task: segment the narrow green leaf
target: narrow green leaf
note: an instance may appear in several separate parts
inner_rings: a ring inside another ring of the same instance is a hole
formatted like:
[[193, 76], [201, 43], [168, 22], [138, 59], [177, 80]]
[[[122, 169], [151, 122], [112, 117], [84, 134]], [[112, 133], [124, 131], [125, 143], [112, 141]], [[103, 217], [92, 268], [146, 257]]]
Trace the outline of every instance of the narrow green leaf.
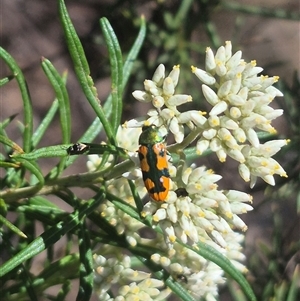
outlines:
[[34, 149], [38, 144], [48, 128], [52, 121], [58, 109], [59, 105], [59, 103], [57, 99], [52, 103], [52, 104], [49, 110], [46, 115], [43, 119], [41, 123], [39, 125], [37, 129], [34, 133], [32, 139], [32, 145]]
[[67, 296], [70, 291], [72, 287], [72, 282], [69, 280], [65, 280], [67, 281], [64, 281], [62, 286], [58, 293], [56, 298], [55, 301], [63, 301], [67, 300]]
[[33, 277], [31, 273], [26, 269], [25, 265], [22, 264], [23, 271], [21, 274], [21, 275], [23, 286], [24, 284], [26, 288], [26, 292], [28, 297], [30, 301], [38, 301], [39, 299], [37, 294], [33, 287], [32, 278]]
[[10, 69], [15, 77], [19, 86], [22, 97], [23, 102], [24, 114], [24, 120], [25, 128], [24, 126], [23, 144], [23, 148], [25, 152], [29, 152], [31, 149], [31, 141], [33, 130], [33, 115], [30, 94], [24, 76], [21, 70], [12, 56], [1, 47], [0, 48], [0, 57], [3, 59]]
[[288, 285], [286, 281], [283, 281], [279, 284], [275, 286], [274, 287], [274, 300], [286, 300], [287, 291], [288, 289]]
[[40, 158], [59, 157], [65, 157], [68, 155], [67, 150], [71, 145], [57, 145], [53, 146], [49, 146], [34, 150], [29, 153], [15, 154], [11, 157], [17, 160], [20, 158], [26, 159], [27, 160], [32, 161], [36, 160]]
[[27, 238], [26, 234], [25, 234], [13, 224], [8, 220], [0, 214], [0, 225], [3, 224], [12, 231], [21, 237], [26, 238]]
[[[77, 278], [79, 274], [78, 270], [79, 264], [79, 254], [72, 254], [64, 257], [57, 261], [51, 262], [51, 264], [46, 266], [32, 281], [32, 285], [36, 293], [40, 296], [44, 293], [46, 289], [50, 287], [55, 285], [59, 285], [69, 283], [65, 279], [71, 280]], [[11, 293], [12, 290], [14, 290], [14, 286], [8, 288], [2, 291], [6, 294], [5, 296], [13, 296], [15, 301], [18, 300], [29, 300], [27, 292], [23, 288], [19, 289], [19, 285], [17, 286], [18, 292], [14, 291], [13, 295]], [[56, 301], [59, 300], [65, 301], [65, 299], [61, 299], [57, 298]], [[58, 296], [62, 296], [59, 293]], [[7, 298], [6, 300], [11, 300]]]
[[113, 132], [112, 128], [104, 111], [97, 96], [97, 92], [90, 74], [89, 68], [82, 45], [80, 41], [73, 25], [66, 9], [65, 4], [63, 0], [59, 0], [59, 12], [69, 51], [74, 64], [75, 72], [84, 94], [89, 102], [91, 106], [100, 120], [102, 124], [106, 134], [111, 144], [115, 145], [115, 136]]
[[[32, 139], [32, 146], [35, 147], [36, 147], [45, 133], [52, 121], [59, 107], [59, 103], [57, 97], [53, 102], [49, 110], [45, 116], [35, 132], [34, 133]], [[64, 84], [65, 85], [66, 85], [67, 77], [67, 72], [64, 72], [62, 76], [62, 80]]]
[[23, 205], [18, 207], [16, 211], [18, 212], [22, 212], [26, 217], [27, 218], [42, 221], [44, 225], [53, 225], [58, 221], [64, 218], [67, 214], [66, 212], [58, 208], [50, 208], [45, 206], [35, 205]]
[[0, 214], [4, 216], [8, 215], [7, 214], [7, 206], [5, 202], [1, 197], [0, 199]]
[[281, 18], [283, 19], [299, 21], [300, 17], [299, 10], [290, 10], [290, 11], [279, 8], [270, 7], [270, 8], [266, 7], [250, 5], [245, 5], [245, 3], [241, 3], [233, 1], [221, 1], [220, 4], [225, 10], [234, 11], [248, 14], [262, 16], [262, 17]]
[[145, 257], [139, 256], [141, 255], [136, 255], [137, 258], [146, 266], [152, 271], [152, 274], [154, 274], [156, 278], [161, 280], [165, 282], [165, 286], [166, 285], [179, 297], [184, 301], [195, 301], [195, 299], [191, 296], [187, 290], [176, 281], [164, 270], [162, 266], [152, 263], [154, 262], [150, 259], [151, 255], [150, 254]]
[[1, 78], [0, 81], [0, 87], [4, 86], [6, 84], [12, 80], [13, 79], [15, 78], [12, 76], [6, 76], [8, 77]]
[[[70, 103], [68, 93], [65, 84], [65, 82], [58, 72], [54, 67], [48, 59], [42, 58], [42, 67], [45, 73], [52, 85], [54, 89], [56, 97], [59, 103], [60, 123], [62, 131], [62, 142], [66, 144], [70, 142], [71, 132], [71, 120]], [[63, 158], [58, 165], [57, 172], [55, 176], [56, 177], [64, 170], [65, 162], [68, 158]]]
[[56, 297], [55, 301], [63, 301], [67, 300], [67, 296], [71, 290], [72, 288], [72, 282], [69, 280], [68, 280], [64, 282]]
[[219, 266], [232, 278], [239, 284], [247, 297], [252, 301], [256, 301], [256, 298], [253, 291], [251, 287], [241, 272], [239, 272], [229, 260], [222, 254], [215, 249], [208, 245], [199, 241], [198, 244], [199, 249], [197, 250], [194, 248], [188, 245], [183, 243], [179, 240], [177, 240], [177, 242], [189, 249], [192, 250], [201, 256], [213, 262]]
[[15, 256], [3, 264], [0, 268], [0, 278], [6, 274], [13, 269], [25, 261], [33, 257], [54, 244], [56, 242], [64, 235], [79, 225], [82, 219], [83, 218], [93, 212], [101, 203], [105, 198], [105, 191], [102, 187], [100, 189], [96, 196], [91, 200], [85, 203], [77, 210], [76, 210], [66, 218], [66, 220], [60, 222], [56, 225], [45, 231], [42, 235], [37, 238], [24, 249]]
[[43, 205], [35, 205], [31, 204], [27, 205], [24, 205], [18, 206], [17, 210], [15, 211], [27, 213], [30, 212], [40, 212], [47, 216], [51, 218], [51, 216], [52, 214], [54, 218], [55, 217], [61, 214], [66, 214], [64, 213], [66, 212], [59, 208], [51, 207]]
[[[49, 282], [53, 284], [59, 284], [59, 282], [55, 281], [55, 279], [59, 279], [61, 275], [65, 281], [66, 278], [70, 279], [73, 279], [77, 277], [78, 277], [79, 258], [79, 254], [78, 253], [74, 253], [69, 255], [68, 255], [54, 262], [49, 265], [43, 270], [41, 272], [38, 276], [37, 279], [46, 279], [48, 283]], [[36, 284], [36, 282], [33, 283]]]
[[34, 150], [29, 153], [23, 153], [19, 154], [19, 153], [10, 156], [16, 160], [21, 158], [32, 161], [40, 158], [59, 157], [64, 157], [77, 155], [82, 154], [97, 154], [102, 155], [106, 153], [110, 154], [114, 154], [125, 157], [129, 157], [125, 149], [111, 145], [101, 144], [79, 143], [79, 145], [85, 146], [84, 151], [80, 152], [72, 151], [71, 149], [75, 145], [58, 145], [45, 147], [38, 149]]
[[6, 262], [1, 266], [0, 267], [0, 277], [4, 276], [7, 273], [16, 267], [21, 264], [26, 260], [31, 258], [35, 255], [38, 254], [45, 249], [45, 245], [42, 237], [38, 237], [38, 238], [34, 240], [31, 244], [27, 245], [29, 246], [23, 250], [11, 259]]
[[123, 89], [124, 89], [127, 83], [132, 70], [134, 64], [141, 48], [145, 39], [146, 33], [146, 24], [144, 16], [142, 16], [141, 19], [141, 25], [140, 30], [136, 39], [125, 61], [123, 71]]
[[195, 301], [195, 300], [183, 286], [182, 286], [170, 276], [170, 278], [169, 276], [165, 282], [165, 283], [177, 296], [181, 298], [181, 300], [186, 301]]
[[13, 168], [15, 169], [20, 167], [20, 165], [15, 163], [11, 162], [0, 161], [0, 167], [7, 168]]
[[177, 12], [174, 19], [174, 17], [171, 18], [170, 22], [168, 22], [168, 27], [170, 27], [173, 31], [176, 30], [180, 30], [180, 29], [182, 25], [189, 16], [189, 12], [194, 1], [192, 0], [185, 0], [187, 1], [182, 1]]
[[11, 116], [10, 117], [3, 120], [0, 124], [0, 133], [2, 134], [3, 131], [12, 121], [18, 114], [15, 114]]
[[300, 282], [300, 264], [296, 265], [292, 278], [291, 284], [289, 289], [286, 301], [292, 301], [299, 300], [300, 294], [299, 284]]
[[[145, 38], [146, 30], [146, 25], [145, 20], [142, 16], [141, 21], [141, 27], [138, 35], [127, 57], [124, 65], [123, 76], [123, 87], [125, 87], [128, 81], [133, 65], [142, 46], [143, 42]], [[85, 141], [89, 142], [93, 141], [100, 132], [103, 127], [99, 119], [100, 118], [96, 118], [84, 134], [78, 141]], [[104, 105], [105, 116], [110, 116], [112, 109], [112, 99], [111, 95], [110, 95]], [[71, 156], [67, 161], [65, 167], [72, 165], [75, 160], [76, 160], [77, 156]], [[50, 174], [46, 177], [53, 178], [52, 174], [56, 176], [57, 170], [57, 166], [49, 173]]]
[[10, 154], [12, 150], [17, 153], [24, 153], [23, 149], [18, 145], [7, 137], [5, 133], [2, 133], [5, 135], [0, 135], [0, 143], [1, 143], [5, 146], [5, 150], [6, 152], [5, 156], [1, 154], [0, 167], [7, 168], [5, 178], [6, 179], [1, 181], [1, 186], [5, 187], [6, 186], [18, 186], [24, 181], [23, 179], [23, 175], [21, 175], [20, 164], [21, 163], [16, 162], [12, 162], [11, 163], [10, 158], [7, 158], [8, 154]]
[[112, 85], [111, 83], [112, 91], [111, 93], [112, 97], [112, 111], [111, 120], [114, 133], [116, 135], [119, 126], [121, 121], [122, 109], [123, 80], [123, 66], [122, 53], [118, 41], [117, 37], [114, 32], [109, 22], [106, 18], [101, 18], [100, 23], [109, 54], [110, 63], [111, 69], [111, 73]]
[[42, 58], [42, 67], [55, 92], [56, 97], [59, 103], [60, 121], [61, 126], [62, 130], [62, 142], [65, 144], [70, 143], [71, 127], [71, 121], [70, 106], [68, 93], [63, 78], [62, 78], [49, 60], [45, 58]]
[[144, 204], [143, 203], [140, 197], [136, 188], [137, 188], [135, 184], [132, 180], [128, 180], [128, 183], [130, 187], [132, 193], [133, 199], [134, 197], [136, 207], [138, 212], [142, 212]]
[[300, 192], [298, 192], [296, 198], [296, 203], [297, 213], [300, 214]]
[[45, 181], [42, 173], [40, 170], [40, 169], [36, 162], [29, 161], [22, 158], [18, 158], [18, 160], [16, 160], [22, 164], [22, 167], [26, 167], [24, 168], [28, 170], [34, 175], [35, 175], [39, 183], [35, 186], [37, 192], [43, 186]]
[[114, 195], [107, 193], [107, 199], [111, 202], [119, 209], [126, 213], [133, 218], [140, 220], [140, 217], [138, 211], [137, 213], [137, 209], [130, 205], [126, 202], [121, 199], [120, 199]]
[[228, 279], [226, 282], [228, 289], [231, 295], [233, 301], [247, 301], [247, 299], [245, 295], [241, 289], [237, 287], [237, 285], [235, 281], [231, 279]]
[[79, 288], [77, 296], [76, 301], [85, 301], [90, 299], [93, 289], [93, 277], [94, 279], [93, 270], [93, 264], [92, 251], [90, 243], [89, 230], [86, 228], [85, 223], [82, 223], [79, 233], [79, 241], [80, 263], [80, 277]]
[[19, 153], [24, 153], [23, 149], [17, 144], [11, 140], [7, 137], [2, 135], [0, 135], [0, 143], [2, 143], [8, 146], [14, 150], [15, 151]]
[[50, 201], [44, 197], [39, 196], [35, 196], [30, 198], [27, 203], [30, 206], [42, 206], [46, 208], [49, 208], [49, 210], [56, 209], [60, 210], [61, 213], [63, 211], [52, 201]]
[[219, 48], [222, 43], [221, 44], [221, 39], [216, 27], [215, 23], [209, 19], [207, 19], [203, 24], [205, 31], [209, 38], [214, 48]]
[[[145, 19], [143, 16], [141, 19], [141, 27], [137, 37], [126, 59], [124, 64], [123, 75], [123, 88], [125, 87], [128, 81], [135, 61], [143, 44], [145, 38], [146, 32], [146, 26]], [[97, 117], [84, 134], [78, 141], [85, 141], [90, 142], [94, 140], [96, 136], [101, 132], [102, 125]], [[106, 116], [110, 116], [112, 109], [112, 98], [111, 93], [104, 105], [104, 109]], [[70, 165], [75, 161], [77, 157], [73, 156], [66, 162], [66, 166]]]

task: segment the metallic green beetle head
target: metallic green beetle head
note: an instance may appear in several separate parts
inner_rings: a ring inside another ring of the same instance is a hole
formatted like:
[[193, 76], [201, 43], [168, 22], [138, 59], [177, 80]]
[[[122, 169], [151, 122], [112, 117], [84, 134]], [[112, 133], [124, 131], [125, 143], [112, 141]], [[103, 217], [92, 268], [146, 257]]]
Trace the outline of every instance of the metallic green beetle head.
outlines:
[[155, 145], [153, 144], [164, 142], [164, 141], [166, 137], [161, 134], [158, 128], [154, 125], [149, 125], [151, 126], [143, 126], [142, 128], [142, 132], [139, 138], [139, 144], [142, 145]]

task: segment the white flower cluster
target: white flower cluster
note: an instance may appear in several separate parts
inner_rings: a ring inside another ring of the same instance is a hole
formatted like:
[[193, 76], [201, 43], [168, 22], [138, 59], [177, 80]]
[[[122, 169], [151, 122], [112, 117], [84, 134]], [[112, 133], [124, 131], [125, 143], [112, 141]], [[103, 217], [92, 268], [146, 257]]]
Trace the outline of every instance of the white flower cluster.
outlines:
[[[161, 203], [151, 201], [145, 204], [141, 215], [145, 217], [152, 216], [153, 224], [162, 228], [162, 234], [156, 233], [154, 237], [150, 239], [142, 235], [145, 225], [128, 215], [108, 201], [104, 202], [99, 209], [100, 214], [115, 228], [118, 234], [124, 235], [127, 242], [131, 247], [142, 246], [161, 251], [150, 256], [153, 262], [160, 265], [185, 287], [197, 300], [203, 297], [207, 300], [215, 301], [218, 294], [218, 286], [225, 282], [222, 269], [191, 250], [186, 249], [176, 241], [177, 239], [196, 248], [198, 242], [204, 242], [209, 245], [229, 259], [240, 271], [245, 272], [247, 268], [240, 262], [245, 259], [241, 245], [245, 236], [235, 231], [235, 229], [244, 231], [248, 228], [238, 215], [253, 209], [250, 205], [252, 198], [248, 194], [236, 191], [219, 191], [216, 182], [222, 178], [204, 167], [197, 168], [174, 166], [169, 161], [169, 168], [172, 179], [171, 189], [165, 202]], [[134, 294], [139, 294], [148, 300], [161, 300], [171, 293], [168, 289], [156, 288], [155, 292], [160, 291], [159, 295], [151, 296], [149, 292], [145, 292], [145, 285], [149, 285], [148, 289], [153, 292], [153, 286], [157, 283], [150, 276], [139, 281], [132, 279], [126, 271], [135, 271], [136, 274], [140, 274], [140, 270], [133, 270], [127, 255], [118, 248], [110, 246], [99, 250], [95, 256], [95, 268], [97, 293], [101, 300], [118, 301], [132, 300]], [[140, 167], [124, 174], [124, 177], [111, 180], [107, 185], [108, 191], [134, 207], [134, 200], [127, 179], [133, 179], [141, 198], [147, 194], [141, 176]], [[126, 131], [132, 140], [125, 143], [135, 148], [139, 129], [132, 129], [120, 128], [117, 137], [126, 137]], [[115, 269], [119, 270], [118, 265], [115, 261], [124, 261], [121, 276], [116, 273]], [[107, 292], [114, 286], [117, 291], [114, 298], [110, 297]], [[107, 268], [115, 277], [108, 275]], [[136, 136], [132, 133], [136, 131]], [[133, 152], [132, 156], [137, 156]]]
[[[122, 253], [121, 249], [111, 246], [105, 245], [99, 251], [101, 255], [93, 254], [94, 262], [94, 290], [101, 301], [121, 301], [144, 300], [162, 300], [169, 296], [172, 290], [164, 287], [164, 282], [151, 277], [152, 274], [141, 271], [131, 269], [131, 260], [129, 256]], [[114, 287], [117, 291], [117, 297], [112, 297], [109, 293]]]
[[144, 102], [151, 102], [155, 108], [148, 111], [148, 115], [149, 117], [145, 123], [145, 118], [140, 119], [138, 123], [137, 119], [127, 123], [128, 126], [135, 125], [153, 124], [160, 127], [164, 127], [168, 125], [167, 129], [173, 134], [176, 142], [178, 143], [182, 142], [184, 135], [183, 121], [185, 114], [178, 111], [177, 106], [192, 101], [192, 97], [190, 95], [182, 94], [175, 94], [175, 89], [178, 82], [180, 71], [179, 65], [173, 67], [173, 69], [167, 77], [165, 77], [165, 67], [161, 63], [156, 70], [151, 80], [145, 80], [144, 85], [145, 91], [138, 90], [133, 92], [133, 96], [138, 100]]
[[252, 203], [252, 197], [248, 194], [242, 192], [231, 190], [227, 192], [218, 190], [215, 182], [221, 179], [221, 175], [217, 175], [204, 167], [194, 168], [186, 168], [182, 174], [182, 178], [180, 182], [184, 184], [186, 188], [178, 188], [174, 186], [175, 191], [170, 191], [166, 202], [162, 205], [156, 202], [150, 202], [145, 205], [142, 214], [144, 216], [153, 215], [153, 221], [159, 224], [163, 230], [169, 250], [173, 248], [173, 245], [178, 237], [184, 243], [195, 245], [200, 241], [216, 243], [223, 248], [227, 248], [227, 242], [223, 236], [234, 231], [231, 229], [247, 230], [247, 225], [237, 216], [253, 209], [248, 203]]
[[209, 117], [203, 128], [202, 136], [197, 143], [197, 149], [200, 154], [208, 148], [215, 152], [221, 162], [225, 161], [227, 155], [240, 163], [239, 170], [240, 174], [245, 181], [251, 180], [250, 187], [254, 186], [258, 176], [271, 185], [275, 185], [274, 174], [286, 177], [286, 173], [280, 165], [271, 157], [287, 144], [287, 140], [274, 140], [261, 145], [256, 130], [262, 131], [274, 134], [276, 130], [271, 126], [271, 121], [284, 113], [282, 109], [274, 109], [269, 105], [276, 96], [284, 96], [281, 92], [271, 85], [278, 81], [278, 77], [257, 76], [264, 69], [256, 66], [255, 60], [247, 64], [241, 57], [243, 52], [237, 51], [233, 56], [231, 42], [226, 42], [226, 45], [219, 48], [215, 55], [209, 47], [206, 52], [205, 71], [192, 66], [192, 72], [203, 82], [202, 89], [205, 99], [213, 106], [209, 113]]
[[[240, 50], [232, 55], [231, 43], [227, 42], [225, 46], [220, 47], [214, 56], [211, 49], [207, 48], [205, 71], [192, 66], [192, 72], [203, 82], [202, 89], [204, 97], [212, 107], [209, 113], [193, 110], [181, 112], [176, 107], [193, 100], [190, 95], [174, 93], [179, 79], [180, 70], [178, 64], [166, 77], [164, 65], [159, 65], [151, 80], [144, 80], [144, 91], [136, 91], [132, 94], [138, 101], [151, 102], [154, 108], [149, 111], [148, 116], [126, 122], [126, 127], [119, 129], [116, 139], [120, 147], [126, 148], [135, 166], [132, 170], [122, 170], [122, 177], [112, 179], [107, 184], [108, 191], [134, 207], [135, 203], [127, 180], [133, 180], [141, 198], [147, 195], [138, 161], [138, 138], [141, 132], [139, 126], [155, 124], [161, 130], [173, 133], [176, 143], [175, 148], [180, 151], [196, 139], [197, 152], [201, 154], [208, 148], [215, 152], [222, 163], [229, 156], [239, 162], [239, 174], [253, 187], [258, 176], [269, 184], [274, 185], [274, 175], [286, 176], [285, 170], [272, 157], [286, 144], [287, 140], [274, 140], [261, 144], [256, 130], [273, 133], [276, 131], [271, 125], [271, 121], [282, 114], [282, 110], [274, 109], [268, 105], [277, 96], [282, 96], [281, 92], [272, 86], [279, 78], [275, 77], [257, 76], [263, 69], [256, 66], [254, 61], [247, 63], [242, 60]], [[212, 301], [217, 299], [219, 285], [225, 282], [224, 274], [220, 267], [180, 244], [178, 240], [196, 249], [199, 242], [203, 242], [217, 250], [232, 262], [242, 272], [248, 271], [241, 262], [246, 258], [242, 252], [243, 234], [247, 227], [239, 215], [251, 210], [252, 197], [245, 193], [233, 190], [223, 191], [218, 189], [217, 182], [223, 177], [204, 167], [187, 166], [183, 159], [177, 165], [168, 162], [170, 177], [170, 187], [168, 195], [164, 202], [151, 201], [145, 204], [140, 216], [152, 218], [153, 226], [161, 229], [162, 235], [157, 231], [151, 239], [143, 235], [146, 226], [107, 201], [103, 203], [99, 209], [101, 216], [114, 226], [118, 234], [123, 235], [132, 249], [136, 246], [160, 250], [151, 256], [151, 260], [162, 267], [185, 287], [198, 299]], [[109, 301], [150, 300], [164, 300], [170, 294], [161, 281], [151, 278], [151, 274], [132, 269], [130, 258], [119, 248], [111, 246], [103, 246], [94, 256], [95, 282], [100, 300]], [[95, 168], [99, 162], [94, 159], [89, 168]], [[115, 292], [113, 297], [107, 293], [111, 290]], [[187, 128], [189, 133], [185, 134]]]
[[231, 42], [226, 42], [225, 46], [220, 47], [214, 56], [212, 49], [207, 48], [206, 54], [205, 71], [192, 66], [192, 72], [203, 82], [202, 89], [204, 97], [212, 107], [206, 119], [205, 112], [192, 110], [181, 113], [176, 107], [193, 99], [190, 95], [182, 94], [175, 94], [175, 90], [179, 76], [179, 66], [174, 66], [169, 76], [165, 77], [165, 69], [163, 65], [159, 65], [154, 74], [152, 80], [144, 80], [145, 91], [133, 91], [133, 95], [138, 101], [148, 102], [152, 101], [155, 108], [148, 111], [149, 119], [132, 120], [127, 123], [129, 127], [133, 125], [154, 124], [161, 127], [167, 126], [168, 130], [174, 134], [175, 142], [184, 144], [184, 125], [191, 129], [191, 136], [195, 138], [199, 137], [196, 147], [199, 155], [209, 148], [216, 154], [221, 162], [225, 162], [227, 155], [240, 163], [239, 170], [241, 177], [253, 187], [258, 176], [271, 185], [275, 185], [273, 174], [277, 174], [283, 177], [287, 176], [280, 164], [271, 158], [277, 152], [289, 141], [283, 140], [274, 140], [261, 145], [256, 129], [273, 134], [277, 132], [271, 125], [271, 121], [284, 113], [281, 109], [274, 109], [269, 105], [276, 96], [284, 96], [281, 92], [271, 85], [278, 81], [278, 77], [257, 76], [264, 69], [256, 66], [255, 60], [247, 64], [241, 57], [243, 52], [239, 51], [232, 55]]

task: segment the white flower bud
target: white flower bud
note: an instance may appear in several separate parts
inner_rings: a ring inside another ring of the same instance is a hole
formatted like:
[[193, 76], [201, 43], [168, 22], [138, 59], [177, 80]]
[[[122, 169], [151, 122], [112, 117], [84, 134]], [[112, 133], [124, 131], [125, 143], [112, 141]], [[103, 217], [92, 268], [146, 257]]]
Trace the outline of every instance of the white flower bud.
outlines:
[[227, 69], [224, 63], [220, 61], [216, 61], [216, 74], [221, 77], [226, 75], [227, 71]]
[[175, 91], [175, 87], [173, 81], [170, 77], [166, 77], [163, 83], [163, 94], [167, 96], [171, 96], [173, 95]]
[[242, 55], [242, 51], [237, 51], [234, 55], [230, 57], [230, 58], [226, 63], [226, 68], [227, 66], [228, 70], [230, 70], [237, 67], [240, 63]]
[[202, 136], [208, 140], [211, 140], [214, 136], [215, 138], [215, 136], [217, 132], [216, 130], [211, 128], [212, 129], [205, 130], [203, 131]]
[[227, 155], [223, 148], [221, 149], [219, 149], [216, 153], [217, 156], [220, 162], [225, 162], [226, 160]]
[[224, 127], [230, 130], [234, 130], [239, 128], [239, 126], [235, 121], [230, 118], [226, 116], [222, 116], [219, 118], [221, 127]]
[[248, 166], [244, 164], [240, 164], [238, 168], [239, 173], [242, 178], [243, 178], [245, 182], [249, 182], [250, 180], [250, 171], [248, 167], [246, 167]]
[[239, 108], [237, 107], [231, 107], [229, 112], [231, 117], [235, 119], [237, 119], [241, 116], [241, 112]]
[[160, 64], [155, 71], [153, 76], [152, 79], [158, 86], [161, 86], [165, 77], [165, 66], [162, 64]]
[[174, 66], [173, 67], [173, 68], [168, 77], [170, 77], [172, 80], [175, 87], [178, 83], [180, 72], [180, 65], [176, 65]]
[[220, 47], [219, 47], [216, 53], [215, 57], [215, 61], [217, 62], [219, 61], [223, 63], [224, 65], [226, 61], [226, 55], [225, 48], [226, 47], [222, 46]]
[[218, 90], [217, 94], [220, 99], [226, 98], [229, 93], [232, 85], [232, 81], [230, 80], [225, 82], [220, 86], [220, 88]]
[[205, 152], [209, 146], [209, 141], [205, 139], [199, 139], [197, 142], [196, 147], [197, 151], [200, 155], [203, 154], [204, 150]]
[[208, 122], [211, 127], [216, 127], [220, 125], [220, 118], [217, 116], [213, 115], [214, 116], [210, 116], [208, 119]]
[[152, 101], [153, 106], [157, 108], [162, 108], [160, 107], [164, 106], [164, 98], [161, 96], [155, 96]]
[[225, 101], [221, 101], [213, 107], [209, 114], [210, 115], [218, 115], [224, 112], [228, 107], [227, 103]]
[[193, 73], [204, 83], [208, 85], [211, 85], [215, 84], [216, 80], [211, 74], [201, 69], [197, 68], [193, 66], [191, 66], [192, 73]]
[[192, 97], [190, 95], [180, 94], [176, 94], [174, 95], [173, 95], [167, 100], [167, 104], [171, 106], [178, 106], [185, 103], [190, 102], [192, 101]]
[[241, 96], [233, 94], [229, 94], [227, 98], [231, 105], [236, 106], [240, 106], [245, 104], [246, 100], [241, 97]]
[[255, 129], [250, 128], [246, 130], [245, 131], [247, 138], [252, 145], [257, 148], [258, 146], [259, 148], [259, 140], [257, 134], [254, 130]]
[[206, 50], [205, 68], [206, 71], [212, 73], [214, 73], [215, 67], [216, 69], [216, 64], [213, 52], [210, 47], [207, 47]]
[[150, 95], [144, 91], [137, 90], [132, 93], [133, 97], [139, 101], [144, 102], [148, 102], [152, 101], [152, 99], [151, 95]]
[[232, 45], [231, 41], [226, 41], [225, 44], [225, 60], [226, 62], [231, 58], [232, 54]]
[[212, 106], [216, 105], [220, 100], [218, 96], [211, 88], [204, 84], [202, 86], [202, 90], [205, 98]]

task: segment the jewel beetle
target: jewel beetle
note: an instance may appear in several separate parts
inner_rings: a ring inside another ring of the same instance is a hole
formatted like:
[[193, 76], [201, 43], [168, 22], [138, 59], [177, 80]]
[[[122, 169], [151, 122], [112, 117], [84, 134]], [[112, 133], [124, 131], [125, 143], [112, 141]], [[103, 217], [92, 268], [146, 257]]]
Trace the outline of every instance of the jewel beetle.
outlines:
[[170, 176], [168, 168], [167, 149], [166, 151], [165, 139], [166, 137], [161, 134], [158, 128], [154, 124], [149, 126], [143, 126], [141, 136], [140, 134], [139, 141], [140, 146], [138, 152], [139, 156], [141, 169], [142, 171], [144, 184], [149, 194], [153, 200], [162, 202], [165, 201], [169, 191], [170, 181]]

